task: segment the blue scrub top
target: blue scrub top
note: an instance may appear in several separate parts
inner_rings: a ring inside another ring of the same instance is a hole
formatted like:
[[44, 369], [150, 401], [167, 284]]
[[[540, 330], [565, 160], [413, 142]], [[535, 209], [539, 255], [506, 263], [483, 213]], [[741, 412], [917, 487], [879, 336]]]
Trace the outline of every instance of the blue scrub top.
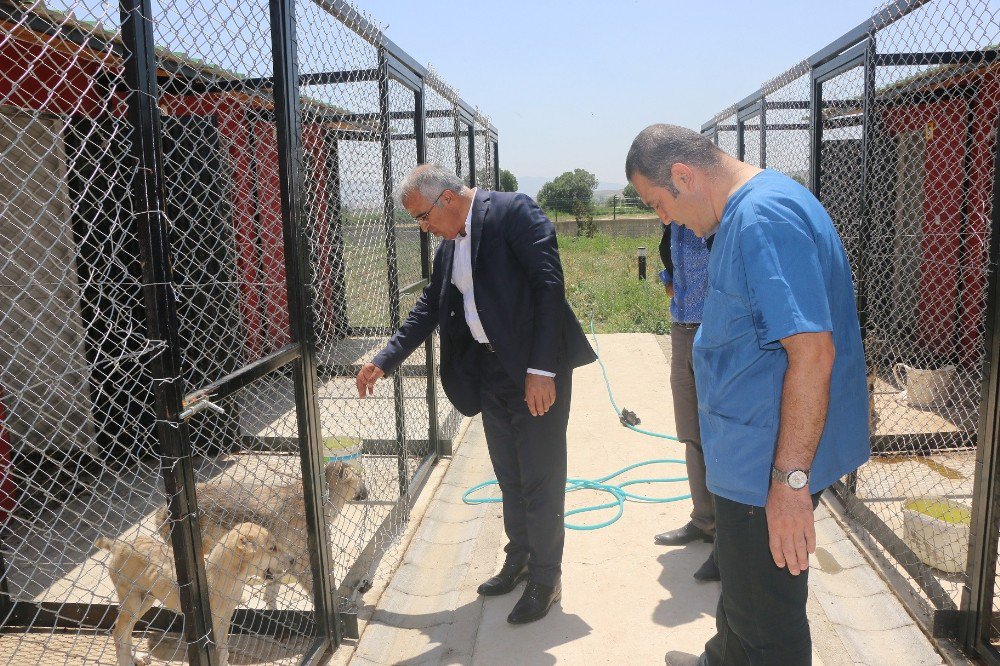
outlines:
[[806, 188], [776, 171], [764, 170], [735, 192], [726, 203], [709, 260], [709, 288], [700, 329], [694, 342], [694, 368], [699, 399], [700, 426], [707, 470], [707, 486], [713, 493], [743, 504], [765, 506], [777, 441], [783, 383], [788, 357], [779, 340], [803, 332], [832, 332], [836, 353], [831, 380], [827, 421], [810, 471], [810, 492], [818, 492], [864, 463], [870, 455], [865, 364], [850, 267], [841, 241], [826, 210]]

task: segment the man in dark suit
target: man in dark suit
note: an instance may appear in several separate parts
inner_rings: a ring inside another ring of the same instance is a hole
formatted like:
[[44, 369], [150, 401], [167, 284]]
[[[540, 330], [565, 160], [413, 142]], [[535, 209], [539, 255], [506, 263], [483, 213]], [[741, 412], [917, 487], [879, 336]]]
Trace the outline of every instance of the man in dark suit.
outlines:
[[363, 366], [356, 379], [359, 396], [371, 395], [376, 380], [393, 371], [440, 326], [440, 378], [449, 400], [465, 415], [482, 414], [489, 453], [502, 494], [504, 525], [508, 541], [505, 562], [499, 573], [477, 589], [483, 595], [506, 594], [527, 578], [524, 592], [507, 619], [515, 625], [541, 619], [561, 596], [561, 564], [564, 541], [564, 514], [567, 449], [566, 436], [574, 368], [592, 362], [596, 357], [566, 299], [554, 226], [527, 195], [470, 189], [453, 173], [437, 165], [421, 165], [405, 177], [397, 192], [402, 204], [424, 230], [444, 239], [436, 252], [431, 280], [406, 320], [372, 362]]

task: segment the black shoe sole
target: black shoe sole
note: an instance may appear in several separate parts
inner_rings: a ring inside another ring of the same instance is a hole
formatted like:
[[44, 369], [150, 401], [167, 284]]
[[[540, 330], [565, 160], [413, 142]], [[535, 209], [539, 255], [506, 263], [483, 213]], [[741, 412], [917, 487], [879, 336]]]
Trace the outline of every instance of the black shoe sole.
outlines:
[[520, 583], [528, 578], [528, 573], [524, 572], [516, 577], [513, 582], [507, 587], [484, 590], [482, 586], [476, 589], [479, 595], [486, 596], [500, 596], [508, 594], [516, 588]]
[[507, 621], [509, 624], [516, 625], [522, 625], [537, 621], [544, 618], [555, 604], [561, 600], [561, 593], [555, 597], [544, 612], [539, 615], [530, 617], [529, 618], [513, 619], [508, 615]]

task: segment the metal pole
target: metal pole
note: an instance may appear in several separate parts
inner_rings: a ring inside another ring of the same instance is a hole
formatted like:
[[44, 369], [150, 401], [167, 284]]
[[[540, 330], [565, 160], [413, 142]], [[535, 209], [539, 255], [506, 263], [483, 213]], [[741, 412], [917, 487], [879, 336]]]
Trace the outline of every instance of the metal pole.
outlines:
[[[862, 157], [859, 242], [859, 255], [856, 276], [857, 306], [862, 340], [868, 343], [868, 322], [869, 316], [868, 295], [869, 255], [874, 244], [871, 240], [874, 223], [873, 217], [871, 169], [875, 163], [873, 138], [878, 128], [878, 119], [875, 112], [876, 82], [875, 59], [877, 54], [875, 39], [873, 35], [869, 40], [865, 53], [863, 72]], [[849, 473], [845, 483], [848, 493], [857, 494], [857, 471]], [[873, 359], [865, 359], [870, 363]]]
[[460, 114], [459, 107], [456, 103], [454, 106], [454, 120], [453, 124], [455, 151], [456, 175], [460, 178], [462, 177], [461, 162], [461, 151], [460, 128]]
[[468, 135], [468, 149], [469, 171], [469, 187], [477, 187], [477, 185], [475, 151], [475, 138], [474, 125], [471, 124], [466, 126], [469, 130]]
[[968, 574], [961, 601], [961, 609], [966, 612], [967, 621], [963, 623], [961, 641], [971, 654], [980, 653], [980, 647], [988, 644], [993, 624], [993, 604], [998, 550], [997, 520], [1000, 466], [1000, 370], [1000, 276], [997, 266], [1000, 255], [1000, 141], [994, 141], [993, 190], [990, 235], [990, 250], [988, 264], [990, 268], [984, 345], [986, 357], [983, 367], [987, 370], [982, 383], [970, 533]]
[[810, 93], [810, 122], [811, 126], [810, 137], [810, 188], [815, 197], [820, 198], [820, 180], [821, 170], [820, 157], [822, 137], [822, 84], [815, 79], [815, 70], [812, 70]]
[[492, 146], [494, 155], [493, 166], [495, 174], [495, 182], [498, 190], [500, 186], [500, 172], [498, 148], [498, 140], [494, 142], [493, 141]]
[[745, 119], [740, 119], [737, 115], [736, 136], [736, 158], [741, 161], [745, 161]]
[[274, 99], [288, 308], [292, 342], [300, 345], [301, 355], [292, 365], [292, 379], [294, 386], [310, 563], [314, 578], [313, 595], [317, 629], [328, 644], [339, 645], [342, 637], [331, 573], [331, 553], [324, 504], [323, 448], [321, 441], [320, 417], [316, 393], [315, 329], [308, 291], [311, 276], [308, 241], [303, 210], [305, 198], [302, 169], [304, 158], [301, 134], [301, 117], [296, 50], [294, 0], [269, 0], [274, 76]]
[[[389, 303], [390, 325], [397, 329], [401, 323], [401, 313], [395, 229], [395, 212], [393, 198], [393, 181], [391, 153], [389, 83], [389, 72], [385, 49], [379, 48], [379, 68], [381, 72], [378, 85], [380, 116], [380, 141], [382, 153], [382, 167], [386, 249], [389, 290]], [[407, 495], [409, 483], [407, 465], [404, 390], [404, 384], [401, 370], [393, 373], [393, 383], [397, 453], [398, 481], [401, 498]]]
[[762, 168], [766, 168], [767, 159], [766, 158], [766, 96], [762, 96], [760, 103], [759, 125], [760, 129], [760, 162], [759, 166]]
[[150, 360], [161, 456], [161, 468], [172, 526], [171, 537], [190, 665], [216, 665], [216, 652], [209, 647], [213, 639], [209, 595], [197, 518], [198, 513], [192, 452], [187, 422], [179, 417], [186, 388], [182, 373], [182, 359], [178, 318], [172, 283], [169, 231], [163, 211], [163, 162], [160, 119], [150, 0], [121, 0], [122, 43], [125, 54], [124, 72], [128, 91], [128, 117], [131, 124], [131, 154], [136, 166], [130, 196], [134, 229], [140, 242], [149, 340], [163, 346]]
[[[426, 393], [429, 420], [428, 427], [428, 438], [437, 458], [452, 455], [451, 441], [442, 441], [438, 416], [437, 391], [437, 370], [433, 335], [425, 343], [425, 366], [427, 378]], [[426, 86], [422, 85], [420, 90], [415, 95], [414, 132], [416, 140], [416, 152], [418, 164], [423, 164], [427, 162], [426, 121]], [[420, 242], [421, 277], [429, 280], [431, 273], [431, 251], [430, 232], [420, 231]]]

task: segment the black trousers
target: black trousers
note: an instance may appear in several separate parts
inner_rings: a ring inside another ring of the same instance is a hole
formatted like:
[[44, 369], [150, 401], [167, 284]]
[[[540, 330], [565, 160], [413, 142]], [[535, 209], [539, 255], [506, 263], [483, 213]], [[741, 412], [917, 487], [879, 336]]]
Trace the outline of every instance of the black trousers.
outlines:
[[544, 416], [531, 416], [524, 399], [524, 391], [510, 379], [494, 354], [483, 349], [480, 355], [480, 386], [483, 420], [489, 453], [502, 495], [504, 527], [508, 541], [505, 551], [512, 556], [528, 556], [529, 577], [534, 582], [552, 586], [560, 581], [564, 538], [565, 483], [567, 470], [567, 445], [566, 436], [572, 385], [572, 370], [564, 370], [556, 373], [556, 402]]
[[[706, 643], [705, 655], [707, 666], [810, 666], [812, 653], [810, 632], [806, 612], [808, 589], [808, 568], [795, 577], [785, 568], [777, 568], [770, 551], [768, 527], [764, 508], [743, 504], [715, 495], [716, 536], [715, 552], [720, 572], [722, 590], [717, 611], [717, 634]], [[812, 495], [814, 509], [821, 493]]]

